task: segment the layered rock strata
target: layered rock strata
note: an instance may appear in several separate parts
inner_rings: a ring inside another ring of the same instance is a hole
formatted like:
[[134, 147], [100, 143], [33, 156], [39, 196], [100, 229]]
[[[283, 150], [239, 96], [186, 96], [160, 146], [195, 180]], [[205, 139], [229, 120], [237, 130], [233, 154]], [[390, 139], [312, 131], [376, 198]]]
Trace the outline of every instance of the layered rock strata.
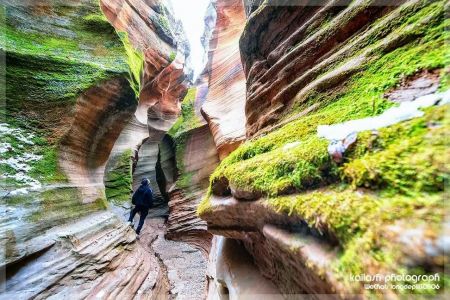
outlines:
[[124, 206], [128, 208], [130, 197], [133, 187], [133, 173], [136, 168], [138, 161], [138, 152], [142, 143], [148, 138], [149, 134], [147, 124], [140, 122], [133, 114], [129, 119], [126, 125], [115, 142], [108, 160], [105, 171], [104, 180], [106, 194], [107, 200], [115, 205]]
[[[405, 22], [406, 16], [412, 16], [426, 4], [422, 1], [403, 1], [394, 6], [383, 6], [371, 1], [360, 1], [346, 5], [338, 1], [328, 1], [322, 6], [304, 6], [297, 10], [295, 6], [288, 8], [275, 5], [263, 4], [250, 17], [240, 41], [242, 58], [248, 85], [246, 111], [248, 136], [252, 136], [268, 126], [277, 123], [295, 107], [308, 102], [314, 92], [325, 92], [342, 86], [350, 76], [362, 70], [366, 64], [377, 56], [377, 51], [389, 52], [420, 36], [420, 32], [414, 32], [413, 25], [396, 34], [392, 30]], [[279, 29], [275, 31], [267, 30], [268, 26]], [[373, 42], [374, 37], [382, 43]]]
[[114, 214], [110, 212], [98, 212], [82, 218], [71, 224], [55, 227], [44, 232], [40, 232], [38, 237], [32, 239], [25, 249], [16, 249], [23, 254], [25, 250], [32, 259], [26, 258], [17, 264], [9, 263], [6, 270], [7, 279], [6, 290], [0, 297], [2, 299], [8, 299], [12, 297], [44, 299], [50, 297], [70, 297], [74, 299], [119, 297], [123, 299], [147, 298], [156, 299], [181, 296], [199, 300], [206, 291], [206, 264], [201, 252], [184, 243], [168, 241], [164, 239], [164, 219], [152, 219], [148, 221], [139, 241], [135, 243], [135, 233]]
[[182, 173], [179, 174], [178, 182], [169, 191], [170, 200], [169, 205], [170, 212], [168, 222], [168, 227], [167, 238], [176, 239], [190, 242], [203, 250], [205, 254], [209, 251], [211, 236], [207, 231], [205, 222], [199, 219], [196, 213], [196, 208], [204, 194], [208, 185], [208, 177], [218, 163], [218, 159], [216, 149], [210, 132], [207, 126], [205, 125], [186, 132], [186, 139], [183, 151], [178, 150], [177, 154], [182, 155], [183, 166]]
[[245, 97], [245, 79], [239, 51], [239, 38], [246, 22], [245, 9], [242, 1], [230, 0], [232, 1], [218, 1], [214, 3], [216, 11], [216, 23], [209, 42], [209, 48], [207, 69], [209, 76], [209, 91], [205, 102], [202, 106], [202, 113], [211, 130], [220, 158], [223, 159], [241, 143], [245, 137], [245, 117], [244, 113]]
[[[373, 131], [358, 132], [356, 141], [343, 155], [343, 161], [337, 164], [329, 155], [329, 141], [317, 136], [318, 126], [332, 124], [379, 115], [396, 104], [390, 101], [413, 101], [424, 93], [431, 99], [438, 97], [436, 90], [448, 91], [448, 68], [444, 59], [445, 47], [445, 3], [438, 1], [403, 1], [395, 6], [384, 6], [372, 1], [341, 2], [328, 0], [321, 5], [286, 6], [274, 5], [277, 1], [266, 1], [248, 10], [249, 17], [240, 40], [241, 57], [247, 82], [246, 103], [247, 137], [252, 138], [225, 158], [210, 177], [210, 193], [199, 206], [200, 217], [208, 222], [208, 231], [230, 238], [241, 240], [263, 274], [272, 280], [283, 294], [337, 294], [344, 298], [354, 294], [365, 297], [371, 294], [393, 295], [405, 292], [397, 290], [373, 291], [365, 289], [363, 283], [352, 280], [352, 275], [406, 272], [410, 274], [431, 274], [436, 271], [443, 278], [447, 247], [442, 243], [446, 238], [446, 213], [443, 205], [445, 180], [448, 167], [439, 157], [445, 155], [443, 133], [448, 125], [447, 106], [434, 106], [426, 109], [416, 118]], [[409, 244], [399, 237], [416, 231], [419, 237]], [[443, 293], [441, 289], [425, 292], [431, 294]], [[424, 245], [430, 245], [431, 251], [423, 252]], [[411, 244], [417, 249], [411, 252]], [[438, 122], [438, 127], [429, 126]]]
[[190, 89], [182, 103], [182, 114], [173, 127], [168, 131], [174, 146], [172, 149], [175, 160], [175, 170], [161, 169], [166, 174], [174, 174], [174, 184], [165, 186], [169, 197], [169, 212], [167, 237], [171, 239], [187, 241], [203, 251], [205, 258], [209, 250], [212, 235], [207, 232], [205, 222], [199, 219], [196, 214], [196, 208], [207, 188], [209, 175], [218, 163], [218, 154], [208, 126], [200, 113], [200, 103], [204, 103], [207, 90], [202, 81], [198, 81], [198, 87]]
[[106, 164], [116, 140], [126, 125], [126, 121], [133, 115], [136, 106], [134, 94], [126, 79], [116, 79], [104, 83], [85, 92], [77, 100], [72, 126], [62, 139], [60, 146], [60, 164], [72, 184], [78, 185], [83, 192], [83, 202], [92, 202], [99, 198], [104, 198], [103, 176]]
[[[134, 154], [129, 158], [134, 160], [132, 172], [132, 190], [139, 185], [141, 178], [148, 177], [151, 181], [152, 187], [155, 193], [155, 202], [157, 209], [152, 210], [152, 214], [167, 216], [167, 199], [161, 196], [155, 169], [157, 164], [158, 152], [158, 146], [167, 130], [172, 126], [180, 111], [179, 101], [186, 92], [187, 79], [184, 72], [185, 63], [185, 56], [189, 54], [185, 44], [184, 36], [179, 34], [180, 29], [179, 24], [175, 24], [172, 14], [164, 1], [143, 2], [139, 1], [102, 1], [101, 7], [107, 18], [119, 33], [126, 49], [135, 90], [139, 96], [139, 100], [135, 114], [136, 122], [147, 125], [147, 132], [140, 141], [136, 140], [132, 141], [128, 148]], [[125, 168], [123, 176], [128, 176], [128, 168]], [[128, 182], [120, 184], [126, 185], [124, 192], [129, 188]], [[128, 147], [122, 147], [123, 151]]]
[[[232, 239], [242, 240], [244, 244], [262, 273], [266, 277], [277, 283], [279, 290], [282, 294], [333, 294], [345, 292], [340, 287], [339, 281], [327, 270], [329, 266], [337, 257], [336, 241], [331, 237], [324, 237], [317, 231], [308, 227], [300, 218], [278, 213], [263, 201], [251, 202], [243, 202], [230, 197], [226, 198], [214, 198], [210, 201], [212, 206], [210, 211], [201, 215], [208, 223], [208, 228], [212, 233]], [[231, 282], [231, 287], [236, 285]]]
[[[96, 1], [83, 0], [68, 4], [57, 0], [40, 2], [29, 6], [7, 1], [7, 22], [3, 29], [7, 32], [5, 51], [8, 59], [7, 121], [16, 126], [33, 127], [23, 123], [23, 116], [29, 117], [30, 122], [48, 134], [43, 137], [39, 129], [28, 135], [27, 147], [40, 151], [31, 158], [45, 161], [31, 166], [32, 174], [39, 173], [39, 180], [52, 180], [42, 190], [30, 192], [25, 196], [7, 192], [1, 194], [5, 199], [0, 238], [7, 246], [0, 253], [6, 291], [1, 297], [7, 299], [14, 297], [26, 298], [71, 297], [76, 299], [117, 297], [127, 299], [139, 297], [154, 299], [178, 294], [196, 296], [206, 293], [205, 260], [201, 252], [184, 243], [166, 242], [164, 219], [148, 220], [140, 241], [136, 244], [135, 234], [123, 221], [128, 209], [130, 193], [143, 176], [151, 178], [157, 200], [161, 200], [161, 209], [152, 211], [157, 216], [167, 215], [167, 202], [159, 192], [157, 173], [158, 144], [179, 113], [179, 100], [186, 92], [183, 57], [189, 53], [183, 44], [178, 55], [179, 26], [172, 26], [173, 18], [161, 1], [148, 2], [134, 1], [101, 3], [101, 7], [115, 28], [110, 25], [101, 12]], [[16, 130], [8, 127], [2, 127], [12, 144]], [[106, 187], [106, 195], [115, 214], [106, 211], [104, 183]], [[26, 88], [18, 86], [26, 77], [29, 83]], [[153, 11], [152, 20], [147, 19], [147, 11]], [[6, 155], [14, 157], [16, 149]], [[179, 262], [179, 257], [187, 258], [186, 262]]]
[[123, 33], [122, 38], [126, 47], [132, 74], [135, 84], [135, 88], [139, 94], [139, 105], [135, 116], [142, 122], [147, 122], [147, 113], [150, 109], [160, 119], [174, 121], [180, 111], [179, 102], [186, 90], [185, 76], [183, 71], [184, 63], [184, 54], [177, 55], [177, 43], [170, 20], [170, 13], [163, 1], [153, 1], [149, 2], [117, 0], [113, 1], [101, 1], [101, 9], [116, 30]]

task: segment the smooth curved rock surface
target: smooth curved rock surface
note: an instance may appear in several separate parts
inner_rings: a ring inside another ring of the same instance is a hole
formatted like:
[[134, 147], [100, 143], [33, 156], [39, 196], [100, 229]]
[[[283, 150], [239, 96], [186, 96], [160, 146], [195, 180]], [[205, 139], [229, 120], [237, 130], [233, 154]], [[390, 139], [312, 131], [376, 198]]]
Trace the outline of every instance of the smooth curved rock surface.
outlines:
[[[34, 298], [42, 299], [50, 296], [77, 295], [77, 300], [86, 297], [91, 291], [111, 269], [119, 269], [124, 267], [121, 262], [128, 252], [133, 253], [138, 250], [132, 244], [135, 239], [135, 234], [111, 212], [101, 212], [84, 217], [73, 223], [52, 228], [45, 234], [41, 234], [40, 239], [49, 243], [43, 249], [36, 248], [24, 258], [26, 265], [22, 267], [10, 266], [7, 270], [6, 292], [0, 297], [7, 300], [11, 297]], [[126, 291], [127, 279], [118, 279], [124, 285], [115, 285], [113, 289], [117, 292]]]
[[[106, 16], [117, 31], [126, 32], [128, 39], [135, 51], [143, 52], [143, 72], [135, 79], [139, 81], [139, 103], [136, 116], [140, 122], [147, 122], [147, 114], [148, 110], [157, 115], [158, 119], [171, 121], [165, 126], [166, 131], [175, 120], [180, 111], [179, 101], [186, 92], [187, 80], [184, 73], [184, 54], [177, 55], [177, 39], [171, 33], [171, 22], [167, 15], [167, 11], [164, 1], [156, 0], [147, 2], [135, 0], [115, 0], [111, 1], [101, 1], [101, 7]], [[176, 55], [175, 59], [171, 61], [172, 55]]]
[[135, 96], [126, 79], [114, 79], [101, 84], [87, 91], [78, 98], [71, 127], [61, 140], [60, 151], [60, 164], [72, 184], [79, 186], [83, 194], [83, 203], [93, 202], [99, 198], [104, 198], [103, 173], [108, 159], [115, 142], [121, 131], [125, 128], [127, 120], [131, 118], [135, 108]]
[[138, 242], [133, 230], [112, 213], [107, 211], [102, 211], [81, 218], [75, 222], [54, 227], [32, 241], [30, 251], [19, 263], [10, 265], [6, 271], [6, 292], [0, 295], [0, 299], [11, 299], [11, 297], [45, 299], [49, 297], [79, 299], [93, 298], [100, 299], [118, 298], [123, 299], [161, 299], [172, 298], [203, 299], [206, 292], [206, 261], [201, 252], [186, 243], [169, 241], [164, 239], [165, 224], [163, 218], [148, 219]]
[[139, 187], [142, 178], [146, 177], [150, 180], [150, 184], [153, 191], [154, 201], [153, 207], [150, 210], [149, 216], [160, 216], [158, 217], [168, 216], [168, 211], [167, 200], [163, 196], [160, 191], [157, 180], [157, 176], [156, 167], [158, 159], [159, 148], [158, 147], [159, 139], [155, 141], [150, 139], [145, 140], [143, 144], [139, 148], [137, 164], [133, 174], [133, 192]]
[[246, 21], [245, 10], [242, 1], [238, 0], [219, 0], [214, 3], [217, 15], [215, 27], [209, 42], [209, 58], [207, 67], [209, 74], [209, 90], [207, 98], [202, 107], [202, 111], [205, 119], [208, 123], [212, 133], [219, 154], [220, 160], [224, 158], [240, 144], [245, 138], [245, 117], [244, 113], [245, 97], [245, 77], [243, 72], [239, 49], [239, 39]]
[[[12, 79], [16, 85], [22, 77], [30, 79], [30, 83], [23, 91], [18, 102], [14, 90], [8, 91], [11, 102], [11, 112], [32, 116], [44, 125], [43, 129], [51, 128], [50, 135], [59, 145], [57, 152], [59, 163], [69, 182], [53, 183], [23, 197], [8, 197], [2, 205], [0, 239], [6, 246], [0, 253], [2, 273], [6, 268], [5, 291], [0, 298], [66, 298], [83, 299], [87, 298], [154, 299], [173, 297], [178, 293], [201, 298], [206, 291], [205, 262], [201, 252], [184, 243], [166, 241], [164, 219], [158, 219], [156, 226], [149, 218], [140, 241], [136, 243], [136, 234], [124, 223], [129, 207], [113, 206], [114, 213], [105, 210], [104, 180], [106, 185], [115, 185], [104, 176], [116, 166], [117, 158], [130, 151], [128, 172], [133, 171], [137, 183], [142, 175], [152, 178], [156, 197], [162, 199], [156, 183], [155, 167], [158, 155], [158, 144], [179, 113], [179, 100], [186, 92], [183, 57], [189, 51], [181, 44], [180, 55], [176, 55], [179, 37], [161, 27], [161, 18], [166, 12], [160, 1], [106, 1], [102, 8], [118, 31], [125, 31], [136, 53], [142, 50], [144, 55], [143, 70], [138, 79], [141, 88], [139, 105], [126, 75], [125, 51], [113, 28], [103, 19], [96, 1], [82, 0], [68, 4], [63, 1], [43, 1], [31, 6], [10, 2], [8, 21], [18, 28], [8, 38]], [[40, 30], [55, 40], [43, 40], [43, 46], [30, 38]], [[32, 35], [21, 40], [13, 34], [22, 35], [21, 29]], [[148, 21], [147, 12], [154, 9], [153, 21]], [[163, 201], [163, 211], [167, 214], [167, 203]], [[160, 209], [154, 209], [154, 214], [161, 215]], [[31, 53], [39, 47], [39, 55]], [[180, 263], [179, 257], [188, 258]], [[27, 63], [31, 69], [24, 70]], [[173, 51], [176, 57], [171, 59]]]
[[242, 240], [246, 248], [252, 256], [256, 264], [263, 275], [273, 281], [283, 295], [298, 294], [344, 294], [348, 292], [330, 271], [330, 267], [336, 260], [339, 249], [334, 238], [307, 226], [301, 219], [277, 212], [266, 204], [264, 200], [252, 201], [240, 201], [231, 197], [224, 198], [214, 197], [211, 201], [212, 208], [201, 217], [208, 222], [208, 228], [212, 233], [234, 239]]
[[266, 299], [285, 299], [275, 285], [269, 280], [261, 275], [257, 267], [253, 262], [253, 258], [249, 255], [244, 247], [239, 241], [219, 236], [214, 236], [212, 243], [208, 268], [209, 290], [207, 299], [224, 299], [229, 297], [229, 299], [239, 299], [241, 298], [248, 299], [256, 297]]

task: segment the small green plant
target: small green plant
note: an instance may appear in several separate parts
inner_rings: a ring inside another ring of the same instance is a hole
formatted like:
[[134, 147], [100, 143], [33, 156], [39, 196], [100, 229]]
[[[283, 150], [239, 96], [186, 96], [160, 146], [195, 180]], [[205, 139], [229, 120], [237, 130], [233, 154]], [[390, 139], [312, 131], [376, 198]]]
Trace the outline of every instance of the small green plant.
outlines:
[[173, 62], [175, 60], [177, 53], [173, 51], [170, 53], [169, 60], [169, 62]]
[[163, 29], [167, 32], [171, 32], [169, 20], [165, 14], [160, 14], [159, 17], [159, 23]]

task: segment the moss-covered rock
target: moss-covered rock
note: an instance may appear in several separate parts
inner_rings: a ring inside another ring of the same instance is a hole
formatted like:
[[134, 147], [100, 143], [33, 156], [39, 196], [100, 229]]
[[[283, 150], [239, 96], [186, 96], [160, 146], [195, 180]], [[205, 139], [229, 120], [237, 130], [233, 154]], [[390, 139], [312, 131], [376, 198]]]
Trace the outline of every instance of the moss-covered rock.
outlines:
[[144, 62], [144, 55], [142, 51], [134, 48], [130, 41], [126, 32], [119, 32], [117, 33], [121, 40], [123, 44], [126, 53], [127, 59], [127, 63], [129, 67], [130, 82], [131, 86], [135, 92], [138, 97], [141, 89], [141, 83], [143, 74]]
[[132, 176], [132, 170], [133, 162], [132, 157], [133, 151], [130, 149], [128, 149], [123, 152], [114, 160], [113, 164], [110, 168], [110, 170], [106, 172], [104, 182], [105, 180], [105, 191], [107, 200], [115, 204], [120, 204], [125, 203], [130, 201], [130, 196], [133, 191], [132, 188], [133, 179]]
[[[359, 284], [350, 280], [351, 276], [356, 276], [363, 273], [372, 274], [380, 273], [387, 274], [427, 274], [426, 270], [421, 266], [416, 266], [411, 261], [407, 262], [410, 266], [406, 269], [405, 264], [408, 260], [408, 255], [402, 251], [402, 245], [397, 241], [392, 241], [392, 235], [386, 234], [392, 230], [388, 227], [405, 222], [414, 228], [426, 228], [436, 233], [434, 238], [439, 238], [439, 229], [445, 217], [444, 193], [432, 194], [419, 193], [412, 197], [398, 195], [392, 196], [384, 192], [374, 193], [354, 190], [345, 186], [331, 186], [326, 189], [302, 194], [295, 196], [276, 197], [268, 200], [269, 205], [280, 211], [293, 216], [297, 216], [304, 220], [312, 227], [336, 237], [340, 244], [340, 253], [332, 268], [335, 275], [347, 285]], [[434, 258], [441, 269], [445, 266], [440, 258]], [[446, 280], [445, 275], [441, 274], [441, 281], [437, 282], [443, 287]], [[421, 292], [435, 294], [439, 291], [430, 289]], [[410, 293], [410, 290], [401, 290], [402, 293]], [[438, 249], [437, 255], [442, 256]], [[400, 281], [399, 283], [409, 283]]]
[[[245, 190], [261, 192], [268, 195], [273, 195], [313, 188], [336, 180], [341, 172], [330, 159], [327, 152], [327, 142], [316, 136], [317, 126], [323, 124], [332, 124], [379, 114], [394, 104], [383, 97], [385, 92], [400, 82], [402, 78], [416, 73], [421, 70], [443, 68], [449, 63], [446, 58], [447, 48], [445, 43], [448, 33], [444, 29], [448, 22], [444, 19], [442, 2], [422, 8], [428, 15], [419, 13], [409, 21], [422, 22], [424, 18], [431, 21], [425, 26], [417, 27], [421, 37], [410, 43], [387, 52], [381, 52], [364, 66], [364, 70], [350, 77], [341, 88], [330, 91], [312, 93], [308, 99], [297, 107], [301, 111], [314, 103], [319, 104], [314, 111], [264, 136], [246, 142], [222, 162], [211, 177], [211, 185], [225, 177], [233, 187]], [[414, 131], [405, 129], [399, 139], [414, 139]], [[405, 161], [401, 162], [399, 157], [392, 157], [391, 164], [409, 164]], [[443, 145], [432, 145], [429, 151], [437, 150]], [[422, 156], [423, 167], [431, 157]], [[446, 74], [441, 79], [441, 86], [445, 85]], [[297, 143], [293, 148], [289, 146], [293, 143]], [[442, 179], [438, 185], [442, 187]], [[412, 124], [404, 126], [416, 126]]]
[[[35, 15], [25, 6], [6, 6], [6, 23], [1, 25], [5, 36], [4, 50], [6, 54], [7, 67], [6, 72], [7, 85], [6, 96], [8, 110], [17, 109], [23, 109], [37, 102], [58, 102], [73, 101], [82, 92], [99, 82], [112, 77], [121, 76], [127, 72], [124, 49], [112, 26], [102, 16], [97, 1], [85, 1], [80, 5], [65, 5], [56, 1], [47, 14], [53, 14], [58, 17], [46, 19], [46, 15]], [[22, 87], [26, 81], [26, 88]]]
[[175, 145], [175, 151], [176, 165], [178, 172], [178, 177], [176, 183], [179, 188], [188, 189], [191, 185], [191, 181], [193, 174], [192, 172], [185, 172], [184, 158], [186, 143], [191, 134], [191, 130], [198, 128], [201, 124], [200, 118], [196, 115], [194, 106], [195, 104], [196, 88], [190, 88], [184, 98], [181, 104], [181, 114], [174, 124], [167, 133], [173, 138]]
[[[247, 79], [247, 135], [254, 137], [243, 144], [222, 161], [210, 178], [209, 195], [198, 205], [198, 214], [208, 219], [209, 225], [226, 234], [226, 228], [239, 228], [240, 224], [234, 224], [233, 205], [246, 207], [248, 201], [239, 201], [239, 195], [250, 194], [261, 200], [251, 203], [265, 203], [268, 215], [278, 212], [273, 222], [304, 220], [313, 231], [319, 231], [321, 242], [331, 245], [337, 240], [338, 257], [328, 268], [344, 286], [343, 291], [361, 290], [361, 283], [349, 282], [350, 275], [369, 274], [431, 274], [437, 271], [441, 276], [440, 286], [447, 286], [449, 281], [443, 270], [447, 259], [435, 248], [437, 255], [424, 251], [425, 245], [437, 245], [445, 219], [445, 187], [448, 181], [448, 144], [444, 135], [449, 129], [448, 104], [424, 109], [424, 116], [371, 132], [360, 132], [354, 145], [345, 152], [343, 164], [337, 164], [331, 159], [327, 149], [329, 142], [317, 136], [318, 125], [328, 125], [378, 115], [396, 104], [385, 97], [386, 92], [393, 90], [404, 80], [425, 70], [439, 73], [440, 91], [448, 91], [448, 48], [446, 44], [449, 35], [445, 28], [449, 23], [445, 16], [445, 1], [418, 1], [385, 10], [391, 13], [382, 14], [360, 30], [355, 30], [352, 36], [331, 36], [333, 26], [340, 31], [349, 20], [338, 19], [344, 24], [337, 23], [337, 16], [346, 16], [338, 9], [330, 10], [332, 21], [321, 25], [319, 13], [295, 33], [286, 28], [286, 45], [296, 40], [299, 44], [289, 47], [266, 45], [261, 36], [271, 37], [269, 28], [275, 28], [278, 21], [261, 14], [270, 12], [289, 15], [283, 8], [269, 8], [263, 6], [251, 16], [241, 41], [241, 47]], [[409, 248], [402, 234], [409, 231], [424, 233], [415, 240], [421, 250]], [[257, 259], [265, 250], [260, 248], [258, 237], [245, 236], [253, 242], [251, 248]], [[265, 261], [257, 263], [269, 273], [281, 266], [265, 265]], [[415, 293], [437, 294], [443, 291], [426, 289]], [[302, 30], [314, 23], [319, 26], [306, 33]], [[312, 283], [296, 283], [301, 287], [311, 288]], [[287, 283], [274, 275], [273, 279], [281, 285]], [[237, 199], [222, 199], [230, 193]], [[260, 49], [251, 48], [259, 43], [265, 47]], [[408, 294], [411, 290], [392, 291]], [[259, 227], [259, 220], [249, 224]], [[360, 12], [358, 6], [351, 18]], [[276, 39], [283, 39], [277, 30]], [[378, 14], [376, 7], [370, 12]], [[295, 262], [303, 260], [292, 257]], [[345, 12], [354, 12], [349, 7]]]
[[20, 148], [14, 147], [14, 137], [10, 137], [13, 148], [5, 155], [11, 155], [21, 151], [43, 156], [39, 161], [34, 162], [30, 175], [37, 180], [44, 182], [65, 180], [58, 167], [58, 141], [71, 125], [71, 119], [76, 100], [83, 92], [109, 79], [120, 77], [129, 77], [126, 52], [119, 37], [101, 12], [98, 1], [92, 0], [84, 0], [72, 5], [60, 0], [51, 0], [46, 4], [31, 6], [11, 2], [3, 7], [5, 22], [0, 22], [0, 29], [5, 36], [0, 50], [6, 57], [5, 105], [0, 107], [0, 113], [5, 117], [4, 122], [19, 130], [24, 129], [38, 139], [33, 145]]

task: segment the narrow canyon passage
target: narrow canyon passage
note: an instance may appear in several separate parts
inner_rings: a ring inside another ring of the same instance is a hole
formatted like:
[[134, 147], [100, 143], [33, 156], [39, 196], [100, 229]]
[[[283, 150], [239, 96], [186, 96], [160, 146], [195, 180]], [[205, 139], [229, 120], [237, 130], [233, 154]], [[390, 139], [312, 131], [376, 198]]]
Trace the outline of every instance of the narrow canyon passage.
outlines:
[[[449, 178], [448, 144], [450, 95], [447, 2], [442, 0], [404, 0], [394, 4], [370, 0], [341, 1], [217, 0], [56, 0], [22, 1], [4, 0], [0, 7], [0, 299], [304, 299], [350, 299], [444, 297], [449, 284], [450, 222], [446, 190]], [[145, 177], [149, 179], [153, 200], [142, 231], [136, 235], [139, 213], [131, 227], [127, 222], [132, 207], [131, 198]]]

